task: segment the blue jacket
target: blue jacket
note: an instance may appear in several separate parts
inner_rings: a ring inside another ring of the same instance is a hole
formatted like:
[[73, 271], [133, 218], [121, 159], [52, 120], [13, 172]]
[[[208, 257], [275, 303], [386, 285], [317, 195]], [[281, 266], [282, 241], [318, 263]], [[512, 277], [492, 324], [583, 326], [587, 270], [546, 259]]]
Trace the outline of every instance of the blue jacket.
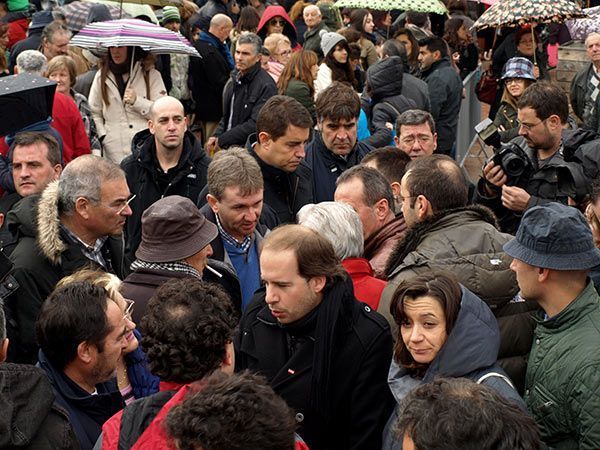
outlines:
[[[127, 374], [133, 390], [134, 397], [137, 399], [151, 395], [159, 391], [160, 378], [151, 373], [148, 367], [148, 362], [147, 357], [139, 345], [136, 350], [125, 356], [125, 360], [127, 368]], [[141, 333], [136, 329], [133, 330], [136, 339], [141, 342]]]
[[313, 140], [306, 146], [306, 154], [305, 161], [312, 168], [313, 182], [313, 191], [315, 204], [325, 201], [333, 201], [336, 187], [336, 181], [342, 172], [354, 166], [359, 164], [366, 154], [373, 150], [371, 146], [362, 142], [357, 142], [355, 146], [345, 159], [336, 155], [326, 148], [320, 133], [315, 132]]
[[[454, 378], [467, 378], [477, 382], [486, 374], [494, 373], [506, 376], [505, 372], [496, 364], [497, 356], [500, 345], [500, 333], [496, 319], [488, 306], [474, 294], [462, 286], [462, 293], [461, 305], [456, 322], [445, 343], [435, 358], [430, 364], [423, 378], [419, 379], [413, 377], [393, 360], [389, 371], [388, 380], [389, 385], [398, 405], [412, 389], [422, 384], [430, 382], [439, 377]], [[490, 376], [480, 382], [496, 390], [499, 394], [526, 410], [525, 404], [514, 388], [504, 378], [497, 376]], [[401, 449], [402, 437], [398, 442], [393, 431], [399, 412], [397, 406], [389, 420], [384, 431], [384, 441], [383, 450], [394, 450]]]
[[91, 395], [66, 376], [63, 372], [55, 369], [47, 359], [44, 353], [40, 350], [38, 355], [39, 361], [38, 365], [45, 371], [49, 379], [56, 397], [56, 403], [67, 411], [71, 424], [79, 442], [82, 450], [92, 450], [102, 430], [102, 425], [113, 415], [123, 408], [123, 400], [117, 387], [115, 379], [96, 385], [97, 395]]

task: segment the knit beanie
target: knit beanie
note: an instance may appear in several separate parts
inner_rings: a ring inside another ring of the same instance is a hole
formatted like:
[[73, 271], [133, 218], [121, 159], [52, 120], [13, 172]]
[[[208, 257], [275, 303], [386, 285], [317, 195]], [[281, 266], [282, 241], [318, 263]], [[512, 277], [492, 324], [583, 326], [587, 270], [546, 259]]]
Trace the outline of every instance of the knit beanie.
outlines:
[[321, 30], [319, 34], [321, 38], [321, 48], [325, 57], [335, 48], [335, 46], [342, 41], [346, 41], [345, 37], [340, 34], [336, 32], [329, 32], [325, 30]]
[[179, 11], [177, 7], [173, 6], [165, 6], [164, 8], [163, 6], [162, 25], [166, 24], [170, 22], [181, 22], [181, 19]]
[[27, 0], [8, 0], [7, 3], [7, 7], [10, 12], [25, 11], [29, 10], [29, 1]]

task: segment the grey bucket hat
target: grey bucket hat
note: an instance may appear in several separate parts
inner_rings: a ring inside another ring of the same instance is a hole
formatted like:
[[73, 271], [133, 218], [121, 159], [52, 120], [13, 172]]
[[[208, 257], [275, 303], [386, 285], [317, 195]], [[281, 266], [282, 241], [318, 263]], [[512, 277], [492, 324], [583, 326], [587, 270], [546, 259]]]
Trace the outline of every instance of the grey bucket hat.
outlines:
[[588, 270], [600, 264], [600, 250], [595, 248], [590, 227], [582, 214], [576, 208], [557, 203], [549, 203], [544, 205], [531, 208], [525, 212], [515, 238], [505, 244], [503, 248], [508, 255], [532, 266], [557, 270]]

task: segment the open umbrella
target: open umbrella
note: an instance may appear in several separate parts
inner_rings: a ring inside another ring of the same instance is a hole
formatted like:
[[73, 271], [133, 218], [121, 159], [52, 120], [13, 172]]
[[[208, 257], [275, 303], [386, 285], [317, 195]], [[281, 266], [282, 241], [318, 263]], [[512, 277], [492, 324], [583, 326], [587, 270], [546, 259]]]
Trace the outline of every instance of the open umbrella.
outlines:
[[200, 57], [196, 49], [180, 34], [154, 24], [135, 19], [122, 19], [110, 21], [93, 23], [82, 28], [78, 34], [71, 39], [70, 44], [90, 50], [105, 52], [111, 47], [133, 47], [137, 46], [150, 53], [159, 54], [174, 53]]
[[482, 29], [493, 27], [510, 26], [520, 26], [529, 23], [535, 22], [539, 23], [556, 22], [562, 22], [568, 19], [587, 17], [585, 13], [577, 3], [570, 0], [499, 0], [480, 16], [473, 26], [473, 28]]
[[[67, 27], [72, 31], [77, 32], [87, 24], [87, 19], [90, 9], [95, 3], [77, 0], [63, 6], [56, 8], [64, 14], [67, 23]], [[113, 19], [128, 18], [132, 17], [127, 12], [122, 11], [120, 7], [112, 5], [107, 5], [109, 11]]]
[[367, 8], [373, 10], [385, 11], [396, 10], [413, 11], [430, 13], [434, 13], [442, 15], [446, 14], [448, 11], [444, 4], [438, 0], [338, 0], [335, 4], [336, 7], [343, 8]]
[[583, 10], [588, 16], [588, 18], [569, 20], [565, 23], [572, 38], [578, 40], [584, 40], [590, 33], [600, 33], [600, 6], [588, 8]]

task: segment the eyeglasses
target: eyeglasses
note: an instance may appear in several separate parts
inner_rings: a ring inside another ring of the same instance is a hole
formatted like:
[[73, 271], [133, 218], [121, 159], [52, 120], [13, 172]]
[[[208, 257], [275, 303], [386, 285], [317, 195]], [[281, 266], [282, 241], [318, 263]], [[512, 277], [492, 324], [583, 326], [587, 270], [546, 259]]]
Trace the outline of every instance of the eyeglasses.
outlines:
[[285, 21], [282, 19], [271, 19], [273, 20], [269, 21], [269, 24], [273, 26], [285, 26]]
[[506, 79], [505, 82], [506, 85], [515, 83], [519, 83], [523, 80], [520, 78], [508, 78], [510, 79]]
[[280, 56], [288, 56], [292, 54], [292, 50], [290, 49], [286, 50], [285, 50], [277, 54]]
[[402, 203], [403, 203], [407, 200], [409, 200], [417, 197], [413, 196], [407, 196], [405, 197], [401, 195], [399, 195], [399, 197]]
[[135, 199], [137, 195], [138, 194], [132, 194], [122, 207], [118, 210], [117, 215], [119, 215], [127, 208], [131, 201]]
[[541, 120], [537, 123], [533, 124], [523, 123], [517, 120], [517, 122], [520, 128], [522, 128], [525, 130], [530, 131], [542, 123], [544, 123], [547, 119], [545, 120]]
[[135, 302], [135, 301], [128, 299], [124, 299], [126, 304], [124, 314], [124, 319], [131, 320], [133, 309]]
[[416, 141], [417, 141], [421, 144], [425, 144], [429, 143], [432, 139], [431, 137], [427, 136], [417, 136], [416, 138], [413, 136], [408, 136], [404, 138], [401, 138], [401, 141], [404, 145], [409, 146], [413, 146]]

